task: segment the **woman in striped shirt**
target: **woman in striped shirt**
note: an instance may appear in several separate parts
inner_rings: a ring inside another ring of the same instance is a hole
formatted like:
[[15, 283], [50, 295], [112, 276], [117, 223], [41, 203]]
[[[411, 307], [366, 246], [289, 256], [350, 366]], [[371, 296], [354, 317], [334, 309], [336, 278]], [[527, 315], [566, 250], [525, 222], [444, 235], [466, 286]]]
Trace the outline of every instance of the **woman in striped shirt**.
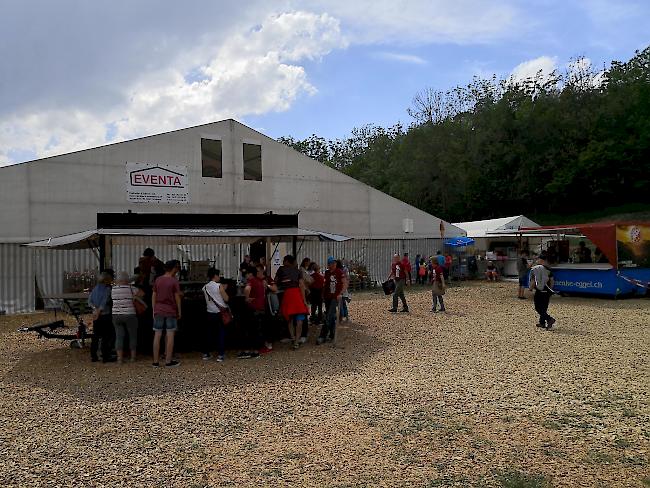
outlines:
[[143, 296], [143, 292], [131, 284], [128, 273], [124, 272], [120, 272], [118, 276], [116, 284], [112, 287], [111, 294], [113, 305], [112, 319], [115, 330], [116, 340], [115, 345], [119, 364], [123, 363], [124, 351], [124, 340], [128, 332], [129, 346], [131, 352], [130, 361], [134, 362], [136, 357], [138, 321], [134, 304], [134, 298]]

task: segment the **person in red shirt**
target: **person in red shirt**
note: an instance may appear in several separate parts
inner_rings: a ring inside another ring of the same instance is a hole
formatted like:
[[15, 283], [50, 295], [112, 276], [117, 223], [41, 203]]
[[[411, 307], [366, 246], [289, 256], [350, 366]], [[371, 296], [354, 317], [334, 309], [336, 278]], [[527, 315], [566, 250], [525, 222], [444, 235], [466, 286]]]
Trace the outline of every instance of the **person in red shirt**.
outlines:
[[440, 264], [436, 264], [433, 271], [431, 279], [432, 291], [432, 300], [433, 300], [431, 312], [436, 312], [438, 301], [440, 305], [440, 312], [445, 312], [443, 297], [446, 291], [445, 270]]
[[311, 318], [311, 322], [315, 324], [321, 324], [323, 319], [323, 314], [322, 310], [323, 302], [323, 296], [324, 278], [320, 266], [316, 263], [312, 263], [311, 267], [312, 275], [311, 273], [312, 282], [310, 286]]
[[330, 256], [327, 261], [328, 267], [324, 277], [323, 296], [326, 308], [326, 315], [317, 344], [321, 344], [326, 341], [334, 342], [336, 334], [337, 310], [345, 284], [345, 276], [343, 271], [337, 267], [337, 263], [335, 258]]
[[182, 295], [178, 281], [175, 277], [179, 269], [178, 261], [172, 260], [165, 263], [165, 274], [157, 278], [154, 284], [152, 297], [154, 321], [153, 330], [154, 330], [153, 349], [153, 366], [158, 368], [159, 364], [160, 342], [163, 331], [166, 331], [166, 362], [165, 366], [170, 367], [178, 366], [180, 362], [173, 360], [174, 336], [177, 326], [177, 321], [181, 319], [181, 299]]
[[405, 273], [405, 279], [406, 277], [405, 283], [407, 286], [412, 283], [412, 274], [411, 276], [412, 267], [409, 259], [409, 255], [408, 253], [404, 253], [401, 263], [403, 269]]
[[406, 275], [403, 264], [400, 258], [399, 254], [394, 254], [393, 261], [391, 267], [391, 272], [388, 279], [392, 279], [395, 283], [395, 288], [392, 301], [393, 305], [389, 311], [394, 313], [398, 311], [398, 299], [401, 299], [402, 305], [402, 312], [409, 312], [409, 311], [404, 292], [404, 288], [406, 280]]
[[251, 350], [244, 351], [237, 356], [240, 358], [248, 358], [255, 357], [261, 353], [263, 354], [271, 352], [272, 348], [271, 339], [266, 322], [266, 290], [277, 292], [277, 288], [270, 278], [265, 277], [265, 269], [262, 264], [258, 264], [255, 268], [250, 268], [247, 274], [247, 283], [244, 290], [244, 294], [248, 308], [250, 312], [250, 316], [247, 322], [247, 341]]

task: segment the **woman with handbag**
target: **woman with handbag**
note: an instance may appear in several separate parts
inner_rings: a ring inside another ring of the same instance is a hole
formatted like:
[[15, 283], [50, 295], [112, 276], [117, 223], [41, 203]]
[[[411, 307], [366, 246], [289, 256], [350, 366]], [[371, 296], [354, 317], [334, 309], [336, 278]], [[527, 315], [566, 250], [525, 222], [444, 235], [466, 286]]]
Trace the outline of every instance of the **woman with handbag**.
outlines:
[[204, 340], [202, 341], [203, 355], [203, 359], [207, 360], [211, 359], [211, 354], [215, 336], [217, 344], [217, 361], [220, 362], [224, 361], [225, 355], [225, 326], [229, 324], [233, 318], [227, 303], [229, 298], [226, 291], [227, 285], [220, 283], [220, 271], [214, 268], [208, 269], [208, 282], [203, 288], [207, 309], [207, 317], [203, 332]]
[[440, 305], [439, 312], [444, 312], [445, 308], [444, 304], [443, 297], [446, 291], [446, 286], [444, 274], [444, 268], [440, 264], [436, 264], [432, 272], [431, 278], [432, 290], [432, 296], [433, 302], [431, 312], [436, 313], [438, 301]]
[[113, 304], [112, 311], [112, 320], [115, 331], [115, 345], [118, 364], [122, 364], [124, 357], [124, 347], [125, 337], [128, 337], [130, 353], [130, 361], [135, 363], [136, 357], [138, 330], [138, 320], [137, 315], [138, 309], [144, 311], [147, 307], [142, 299], [143, 291], [130, 284], [130, 278], [127, 272], [122, 271], [118, 275], [116, 283], [111, 290], [111, 296]]

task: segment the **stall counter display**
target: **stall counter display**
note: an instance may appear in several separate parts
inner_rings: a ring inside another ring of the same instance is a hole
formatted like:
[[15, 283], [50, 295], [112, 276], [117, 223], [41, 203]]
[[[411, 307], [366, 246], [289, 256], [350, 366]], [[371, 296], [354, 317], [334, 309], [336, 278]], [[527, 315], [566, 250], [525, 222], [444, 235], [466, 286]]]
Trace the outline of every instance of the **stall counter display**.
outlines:
[[630, 296], [646, 296], [650, 287], [650, 222], [610, 222], [603, 223], [550, 226], [521, 229], [522, 234], [530, 235], [553, 232], [558, 234], [558, 241], [565, 242], [568, 235], [588, 239], [599, 248], [607, 259], [608, 263], [564, 263], [551, 265], [554, 277], [554, 290], [562, 294], [576, 294], [615, 297]]

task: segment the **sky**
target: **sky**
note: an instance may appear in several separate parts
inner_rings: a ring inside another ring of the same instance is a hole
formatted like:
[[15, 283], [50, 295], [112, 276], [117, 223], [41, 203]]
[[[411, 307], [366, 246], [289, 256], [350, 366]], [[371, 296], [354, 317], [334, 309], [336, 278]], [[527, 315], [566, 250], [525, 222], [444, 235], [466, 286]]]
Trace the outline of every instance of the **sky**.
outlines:
[[598, 71], [612, 60], [627, 60], [650, 43], [650, 0], [318, 0], [308, 1], [286, 0], [0, 0], [0, 166], [97, 146], [229, 118], [233, 118], [271, 137], [304, 137], [314, 134], [328, 138], [346, 137], [353, 128], [367, 124], [387, 125], [412, 123], [406, 111], [415, 93], [427, 87], [442, 90], [469, 83], [473, 77], [510, 76], [518, 78], [565, 69], [572, 59], [582, 55]]

